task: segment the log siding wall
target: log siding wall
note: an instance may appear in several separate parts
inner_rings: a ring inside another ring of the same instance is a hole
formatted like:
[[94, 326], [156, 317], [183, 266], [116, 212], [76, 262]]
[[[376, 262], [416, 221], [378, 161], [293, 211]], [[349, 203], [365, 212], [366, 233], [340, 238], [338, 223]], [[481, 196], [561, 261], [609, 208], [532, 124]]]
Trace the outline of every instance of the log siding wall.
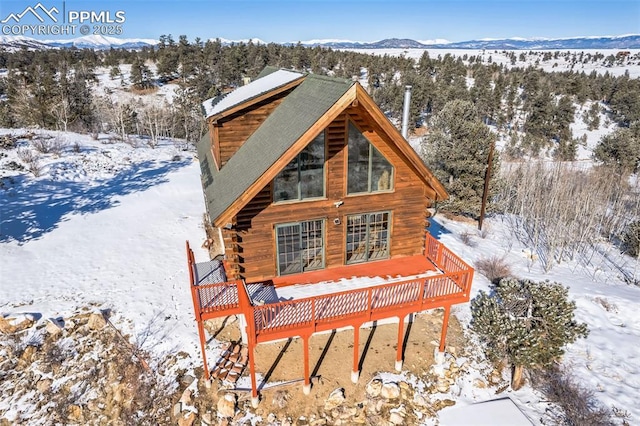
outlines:
[[212, 138], [211, 142], [215, 159], [220, 161], [220, 168], [224, 166], [227, 162], [244, 143], [293, 89], [292, 88], [267, 99], [252, 105], [247, 108], [229, 115], [215, 122], [210, 123], [210, 133]]

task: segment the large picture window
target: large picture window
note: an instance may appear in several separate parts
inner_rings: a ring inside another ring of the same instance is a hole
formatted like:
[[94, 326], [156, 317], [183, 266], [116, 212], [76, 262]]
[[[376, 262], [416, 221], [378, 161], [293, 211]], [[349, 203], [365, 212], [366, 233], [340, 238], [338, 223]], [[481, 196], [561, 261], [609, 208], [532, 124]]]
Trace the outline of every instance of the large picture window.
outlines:
[[386, 159], [352, 123], [349, 123], [348, 148], [348, 172], [347, 193], [349, 194], [373, 192], [391, 190], [393, 187], [394, 172], [393, 167]]
[[389, 236], [390, 212], [378, 212], [376, 213], [369, 213], [347, 216], [346, 245], [346, 263], [357, 263], [375, 260], [385, 259], [389, 257]]
[[324, 268], [324, 243], [323, 220], [314, 220], [295, 223], [276, 225], [277, 250], [278, 262], [278, 274], [283, 275]]
[[293, 200], [301, 200], [311, 198], [318, 198], [324, 196], [324, 175], [325, 149], [324, 132], [322, 132], [276, 176], [274, 180], [274, 202]]

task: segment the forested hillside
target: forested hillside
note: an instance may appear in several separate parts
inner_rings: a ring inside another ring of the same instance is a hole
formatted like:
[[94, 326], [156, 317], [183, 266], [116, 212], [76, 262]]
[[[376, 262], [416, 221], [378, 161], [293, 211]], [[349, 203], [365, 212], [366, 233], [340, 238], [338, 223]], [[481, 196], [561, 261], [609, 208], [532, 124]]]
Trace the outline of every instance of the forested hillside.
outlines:
[[[527, 136], [512, 140], [508, 149], [511, 156], [536, 155], [548, 147], [559, 159], [571, 160], [580, 141], [572, 133], [570, 127], [577, 106], [587, 106], [583, 120], [593, 128], [599, 127], [600, 111], [607, 111], [609, 119], [626, 128], [640, 119], [640, 81], [627, 75], [617, 76], [593, 72], [586, 74], [576, 65], [592, 63], [622, 66], [639, 62], [638, 55], [573, 52], [508, 52], [509, 64], [493, 62], [491, 55], [464, 55], [455, 57], [447, 53], [434, 57], [425, 52], [419, 60], [398, 56], [368, 54], [314, 47], [243, 43], [224, 45], [218, 40], [188, 40], [182, 35], [177, 42], [170, 36], [161, 36], [158, 48], [146, 48], [139, 51], [117, 50], [100, 51], [72, 49], [0, 51], [0, 100], [0, 127], [36, 126], [42, 128], [91, 132], [111, 131], [124, 137], [128, 133], [139, 133], [153, 136], [157, 131], [167, 136], [196, 140], [203, 131], [200, 110], [201, 101], [242, 84], [245, 78], [254, 78], [266, 65], [362, 80], [381, 107], [393, 118], [399, 118], [405, 84], [413, 85], [411, 123], [419, 127], [452, 100], [467, 100], [474, 103], [479, 119], [503, 132], [523, 130]], [[172, 83], [177, 85], [173, 99], [159, 110], [150, 106], [112, 97], [97, 88], [97, 74], [106, 69], [112, 80], [118, 81], [122, 90], [150, 95], [161, 85]], [[544, 72], [537, 65], [569, 62], [576, 71]], [[124, 78], [124, 71], [129, 65], [132, 71]]]

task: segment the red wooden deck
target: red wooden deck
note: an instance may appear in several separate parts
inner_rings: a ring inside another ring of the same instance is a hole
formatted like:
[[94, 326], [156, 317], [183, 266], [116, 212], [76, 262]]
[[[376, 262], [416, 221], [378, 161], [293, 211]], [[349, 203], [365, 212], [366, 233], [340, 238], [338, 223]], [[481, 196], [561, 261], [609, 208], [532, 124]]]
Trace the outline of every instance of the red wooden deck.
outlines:
[[[252, 384], [253, 397], [257, 399], [257, 389], [254, 365], [254, 347], [259, 343], [299, 336], [305, 341], [305, 391], [310, 387], [308, 363], [308, 338], [317, 332], [351, 326], [357, 331], [366, 322], [395, 317], [399, 317], [398, 350], [396, 365], [402, 364], [401, 341], [404, 334], [404, 319], [408, 314], [439, 307], [445, 307], [445, 313], [439, 351], [444, 351], [447, 325], [451, 305], [468, 301], [473, 274], [473, 269], [442, 244], [427, 233], [425, 245], [425, 255], [399, 258], [353, 265], [274, 278], [268, 282], [246, 284], [243, 280], [228, 282], [213, 282], [210, 262], [196, 264], [191, 250], [187, 244], [191, 289], [203, 356], [205, 376], [210, 377], [206, 359], [203, 320], [235, 314], [245, 315], [249, 351], [249, 362]], [[266, 289], [291, 285], [333, 281], [345, 278], [372, 277], [394, 278], [390, 283], [303, 298], [283, 301], [271, 300], [264, 304], [255, 303], [252, 296]], [[353, 377], [357, 378], [359, 332], [354, 332]]]
[[328, 281], [337, 281], [344, 278], [350, 278], [371, 277], [373, 276], [386, 278], [405, 277], [422, 274], [428, 271], [436, 271], [435, 265], [422, 255], [417, 255], [362, 263], [306, 272], [298, 274], [286, 275], [272, 278], [271, 281], [276, 287], [281, 287], [300, 284], [307, 284], [318, 283]]

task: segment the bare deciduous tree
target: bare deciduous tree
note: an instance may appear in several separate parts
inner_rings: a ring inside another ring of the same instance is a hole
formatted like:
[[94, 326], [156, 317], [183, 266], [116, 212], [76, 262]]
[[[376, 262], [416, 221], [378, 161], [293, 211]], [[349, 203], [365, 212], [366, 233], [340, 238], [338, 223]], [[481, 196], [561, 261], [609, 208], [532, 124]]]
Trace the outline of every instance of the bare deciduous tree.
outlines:
[[140, 106], [138, 109], [139, 113], [138, 114], [142, 127], [143, 132], [150, 137], [148, 145], [154, 149], [158, 144], [158, 138], [169, 136], [169, 130], [171, 117], [169, 105], [165, 102], [163, 106], [151, 105]]
[[563, 261], [577, 259], [589, 263], [596, 251], [598, 242], [615, 241], [626, 224], [638, 219], [640, 208], [640, 198], [629, 185], [628, 181], [610, 169], [600, 167], [588, 168], [571, 163], [530, 162], [513, 164], [503, 173], [504, 183], [499, 198], [502, 208], [509, 216], [512, 229], [521, 241], [535, 250], [545, 271], [549, 271], [554, 265]]
[[55, 100], [51, 107], [51, 112], [53, 115], [55, 117], [58, 129], [67, 132], [69, 124], [72, 120], [71, 104], [67, 98], [63, 96], [58, 96]]

